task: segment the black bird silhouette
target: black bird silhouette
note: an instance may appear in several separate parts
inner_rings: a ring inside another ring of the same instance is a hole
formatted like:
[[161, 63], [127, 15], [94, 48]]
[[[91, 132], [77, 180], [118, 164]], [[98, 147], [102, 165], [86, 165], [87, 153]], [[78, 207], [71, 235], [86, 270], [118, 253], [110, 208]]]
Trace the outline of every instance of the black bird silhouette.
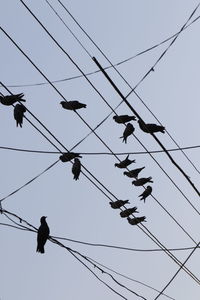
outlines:
[[16, 126], [18, 127], [19, 124], [20, 126], [21, 128], [22, 126], [24, 114], [26, 111], [26, 109], [24, 105], [20, 104], [16, 104], [14, 108], [14, 118], [16, 121]]
[[109, 202], [110, 206], [114, 209], [116, 209], [121, 208], [119, 207], [126, 205], [124, 204], [129, 204], [129, 200], [118, 200], [114, 202]]
[[50, 232], [49, 228], [46, 222], [46, 217], [44, 216], [42, 216], [40, 220], [41, 224], [38, 230], [37, 241], [37, 247], [36, 252], [44, 253], [45, 252], [44, 247], [45, 244], [49, 236]]
[[136, 117], [134, 116], [122, 115], [118, 115], [120, 116], [114, 116], [113, 119], [114, 119], [116, 123], [120, 124], [129, 122], [133, 120], [134, 122], [136, 119]]
[[119, 163], [115, 163], [115, 167], [121, 168], [125, 168], [131, 164], [131, 163], [135, 163], [136, 161], [135, 160], [131, 160], [129, 159], [129, 155], [127, 155], [126, 159], [122, 161]]
[[129, 122], [126, 126], [126, 127], [123, 133], [123, 136], [119, 138], [123, 138], [122, 142], [128, 143], [127, 142], [127, 140], [128, 136], [129, 136], [133, 133], [135, 129], [133, 125], [130, 123]]
[[75, 110], [83, 108], [86, 108], [87, 105], [79, 102], [80, 101], [72, 101], [64, 102], [66, 101], [61, 101], [60, 103], [64, 109], [71, 110]]
[[147, 187], [142, 194], [141, 194], [137, 197], [141, 197], [140, 201], [141, 200], [144, 200], [144, 203], [146, 199], [150, 194], [151, 196], [152, 191], [152, 187], [151, 186], [147, 186]]
[[141, 167], [143, 168], [139, 168], [129, 171], [125, 171], [123, 174], [130, 178], [137, 178], [139, 173], [146, 167]]
[[147, 133], [151, 133], [160, 132], [165, 133], [165, 127], [155, 124], [145, 123], [141, 120], [138, 120], [139, 126], [141, 130]]
[[136, 186], [141, 186], [149, 182], [153, 183], [152, 179], [151, 181], [152, 177], [148, 177], [146, 178], [140, 178], [134, 181], [132, 181], [132, 184]]
[[138, 213], [137, 208], [138, 207], [132, 207], [134, 208], [129, 208], [125, 210], [120, 212], [120, 216], [123, 218], [127, 217], [133, 213]]
[[130, 218], [129, 217], [127, 218], [128, 222], [132, 225], [136, 225], [142, 222], [147, 222], [145, 221], [146, 217], [144, 216], [140, 217]]
[[67, 162], [77, 157], [82, 158], [79, 153], [69, 152], [65, 152], [67, 153], [64, 153], [59, 157], [62, 162]]
[[79, 159], [77, 158], [75, 158], [74, 161], [72, 168], [72, 172], [74, 176], [74, 179], [77, 180], [79, 179], [79, 177], [81, 170], [81, 163]]
[[9, 106], [14, 104], [15, 102], [20, 101], [25, 102], [27, 101], [21, 98], [24, 97], [24, 94], [22, 93], [13, 95], [0, 96], [0, 102], [4, 105]]

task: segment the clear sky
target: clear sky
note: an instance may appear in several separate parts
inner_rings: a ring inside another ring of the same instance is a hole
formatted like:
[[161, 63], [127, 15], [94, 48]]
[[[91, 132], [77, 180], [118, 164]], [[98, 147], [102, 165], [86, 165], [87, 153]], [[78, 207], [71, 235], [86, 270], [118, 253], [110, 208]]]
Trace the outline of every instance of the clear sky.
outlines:
[[[132, 226], [119, 215], [120, 210], [115, 210], [110, 207], [108, 198], [81, 173], [79, 181], [72, 180], [71, 163], [60, 162], [28, 185], [2, 202], [3, 208], [20, 216], [38, 228], [41, 216], [47, 216], [47, 221], [52, 235], [87, 242], [140, 249], [160, 249], [138, 226]], [[100, 183], [96, 183], [113, 201], [117, 199], [129, 199], [130, 203], [127, 207], [138, 206], [139, 216], [146, 216], [146, 228], [167, 248], [193, 247], [200, 241], [199, 224], [200, 201], [198, 196], [184, 177], [172, 164], [166, 154], [158, 153], [152, 155], [179, 188], [180, 192], [158, 166], [149, 154], [131, 154], [129, 158], [137, 160], [129, 169], [144, 167], [141, 177], [153, 177], [153, 197], [148, 197], [145, 203], [137, 197], [143, 192], [143, 187], [133, 187], [131, 179], [123, 175], [124, 171], [113, 167], [117, 160], [95, 134], [91, 134], [72, 151], [82, 153], [82, 163]], [[107, 299], [112, 300], [121, 298], [94, 277], [92, 273], [66, 250], [48, 241], [43, 255], [36, 253], [36, 234], [1, 225], [0, 229], [1, 249], [0, 300], [46, 300]], [[61, 1], [113, 64], [117, 64], [161, 42], [179, 31], [199, 2], [185, 0], [151, 1], [137, 0], [67, 1]], [[200, 89], [199, 80], [199, 59], [200, 47], [199, 38], [200, 20], [198, 20], [181, 33], [170, 49], [136, 90], [143, 101], [181, 147], [200, 145], [199, 134]], [[2, 82], [13, 93], [24, 93], [27, 107], [69, 151], [91, 131], [73, 111], [64, 110], [60, 104], [63, 99], [8, 38], [0, 29], [1, 52], [0, 61]], [[51, 39], [21, 2], [16, 0], [3, 0], [1, 4], [1, 26], [45, 75], [51, 81], [66, 79], [82, 74]], [[164, 252], [137, 252], [111, 248], [88, 246], [61, 240], [66, 246], [83, 254], [124, 275], [161, 291], [180, 267]], [[88, 51], [90, 56], [78, 43], [45, 0], [39, 1], [24, 0], [27, 5], [84, 73], [94, 72], [98, 69], [91, 57], [95, 56], [104, 67], [111, 65], [74, 22], [58, 1], [48, 0], [61, 18]], [[1, 183], [1, 199], [33, 178], [59, 159], [60, 154], [23, 152], [0, 149]], [[57, 82], [54, 87], [68, 100], [77, 100], [88, 105], [78, 112], [91, 128], [95, 127], [112, 111], [84, 77]], [[13, 116], [13, 107], [0, 105], [1, 140], [0, 147], [7, 147], [33, 150], [58, 151], [25, 119], [22, 128], [16, 126]], [[126, 145], [118, 138], [123, 134], [124, 126], [113, 122], [113, 113], [95, 132], [114, 153], [138, 152], [145, 151], [137, 139], [149, 150], [161, 150], [153, 137], [140, 130], [137, 122], [132, 122], [135, 128], [135, 137], [130, 136]], [[118, 65], [117, 69], [127, 80], [129, 87], [112, 67], [107, 72], [124, 95], [128, 94], [153, 65], [170, 43], [169, 41], [152, 50]], [[199, 284], [182, 270], [164, 293], [177, 300], [199, 299]], [[199, 147], [185, 151], [197, 169], [195, 169], [180, 151], [169, 152], [181, 167], [199, 189]], [[113, 109], [122, 100], [100, 72], [87, 77]], [[138, 283], [119, 276], [107, 270], [117, 280], [148, 300], [155, 299], [158, 293]], [[131, 93], [127, 100], [147, 123], [158, 123], [135, 94]], [[88, 265], [99, 277], [127, 299], [141, 299], [118, 285], [107, 275]], [[185, 265], [200, 281], [199, 253], [198, 248]], [[62, 152], [66, 151], [27, 111], [26, 116]], [[167, 149], [178, 148], [167, 134], [157, 133], [156, 135]], [[191, 250], [172, 252], [182, 263], [187, 257]], [[124, 102], [116, 111], [117, 114], [132, 114]], [[0, 223], [14, 224], [2, 214]], [[191, 21], [200, 15], [199, 7]], [[0, 91], [5, 95], [10, 94], [1, 86]], [[122, 161], [127, 155], [117, 155]], [[161, 294], [160, 299], [168, 299]], [[187, 198], [197, 210], [188, 203]], [[106, 153], [92, 155], [88, 153]], [[173, 220], [164, 209], [173, 216]], [[174, 220], [182, 226], [182, 230]]]

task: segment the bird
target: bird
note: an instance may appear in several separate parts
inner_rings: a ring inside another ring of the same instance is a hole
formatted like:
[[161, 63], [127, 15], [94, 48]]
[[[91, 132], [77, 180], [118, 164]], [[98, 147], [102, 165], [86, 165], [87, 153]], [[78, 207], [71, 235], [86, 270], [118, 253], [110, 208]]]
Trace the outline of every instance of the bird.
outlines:
[[127, 217], [133, 213], [138, 213], [137, 208], [138, 207], [132, 207], [134, 208], [130, 208], [120, 212], [120, 216], [123, 218]]
[[86, 108], [87, 105], [79, 102], [80, 101], [72, 101], [64, 102], [66, 101], [61, 101], [60, 103], [64, 109], [71, 110], [75, 110], [83, 108]]
[[121, 208], [119, 207], [126, 205], [124, 204], [129, 204], [129, 200], [118, 200], [114, 202], [109, 202], [110, 206], [114, 209], [116, 209]]
[[142, 194], [141, 194], [137, 197], [141, 197], [140, 201], [141, 200], [144, 200], [144, 203], [146, 199], [150, 194], [151, 196], [152, 191], [152, 187], [151, 186], [147, 186], [147, 187]]
[[40, 220], [41, 224], [38, 230], [37, 239], [37, 247], [36, 252], [45, 253], [44, 246], [49, 236], [50, 232], [49, 228], [46, 222], [46, 218], [48, 217], [42, 216]]
[[79, 153], [69, 152], [65, 152], [67, 153], [64, 153], [59, 157], [62, 162], [67, 162], [77, 157], [82, 158]]
[[81, 170], [81, 163], [79, 159], [77, 158], [75, 158], [74, 161], [72, 168], [72, 172], [74, 176], [74, 179], [77, 180], [79, 179], [79, 177]]
[[128, 156], [124, 159], [126, 160], [124, 160], [119, 163], [115, 163], [115, 167], [121, 168], [125, 168], [131, 164], [131, 163], [135, 163], [136, 161], [135, 160], [131, 160], [129, 159], [129, 155], [126, 155]]
[[138, 123], [141, 130], [147, 133], [151, 133], [160, 132], [165, 133], [165, 127], [160, 125], [155, 124], [145, 123], [141, 120], [138, 120]]
[[133, 120], [134, 122], [136, 119], [136, 117], [134, 116], [122, 115], [116, 116], [118, 115], [114, 116], [113, 117], [114, 121], [119, 124], [123, 124], [129, 122]]
[[148, 177], [146, 178], [140, 178], [134, 181], [132, 181], [132, 184], [136, 186], [141, 186], [149, 182], [153, 183], [152, 179], [151, 181], [152, 177]]
[[22, 93], [19, 94], [11, 95], [2, 96], [4, 95], [0, 96], [0, 100], [1, 104], [8, 106], [12, 105], [16, 102], [19, 101], [26, 102], [26, 100], [21, 98], [24, 97], [24, 94]]
[[123, 136], [119, 138], [123, 138], [122, 142], [128, 143], [127, 142], [127, 140], [128, 136], [129, 136], [133, 133], [135, 129], [133, 125], [130, 123], [129, 122], [126, 126], [126, 127], [123, 133]]
[[136, 225], [142, 222], [147, 222], [145, 221], [146, 217], [144, 216], [140, 217], [130, 218], [129, 217], [127, 218], [128, 222], [132, 225]]
[[129, 171], [125, 171], [123, 174], [130, 178], [137, 178], [139, 173], [146, 167], [141, 167], [143, 168], [139, 168]]
[[16, 126], [18, 127], [19, 124], [20, 126], [21, 128], [22, 126], [24, 114], [26, 111], [26, 109], [24, 105], [20, 104], [16, 104], [14, 108], [14, 118], [16, 121]]

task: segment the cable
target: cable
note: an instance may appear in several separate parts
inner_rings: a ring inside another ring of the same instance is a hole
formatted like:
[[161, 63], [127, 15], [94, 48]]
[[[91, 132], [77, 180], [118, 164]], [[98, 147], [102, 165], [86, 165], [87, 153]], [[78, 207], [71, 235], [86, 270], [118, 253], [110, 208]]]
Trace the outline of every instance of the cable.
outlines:
[[[127, 62], [150, 51], [158, 47], [175, 37], [180, 31], [176, 33], [157, 44], [150, 47], [134, 55], [115, 64], [114, 65], [115, 67]], [[7, 85], [7, 86], [12, 88], [31, 87], [44, 85], [48, 85], [50, 83], [46, 82], [41, 82], [39, 83], [26, 84], [16, 85]], [[78, 76], [74, 76], [67, 78], [56, 80], [50, 81], [53, 83], [58, 83], [68, 81], [75, 79], [81, 78], [84, 76], [82, 75], [76, 75]], [[194, 23], [200, 19], [200, 16], [198, 16], [189, 24], [183, 29], [183, 31], [187, 29], [189, 27]], [[100, 72], [100, 70], [96, 70], [85, 74], [87, 76], [89, 76]], [[110, 65], [106, 67], [104, 67], [105, 70], [109, 69], [113, 67], [114, 66]]]
[[[34, 153], [41, 154], [58, 154], [61, 152], [57, 151], [47, 151], [41, 150], [25, 149], [12, 147], [0, 146], [0, 149], [3, 150], [8, 150], [20, 152]], [[114, 155], [119, 155], [117, 156], [126, 155], [139, 155], [152, 153], [151, 154], [163, 153], [165, 151], [161, 150], [151, 150], [149, 151], [145, 151], [127, 152], [114, 152]], [[109, 152], [86, 152], [78, 151], [83, 155], [93, 156], [98, 155], [108, 155], [113, 156], [113, 154]], [[200, 145], [193, 145], [195, 146], [190, 146], [180, 148], [183, 150], [187, 150], [200, 148]], [[178, 148], [170, 148], [172, 149], [167, 149], [168, 152], [179, 151], [181, 150]], [[73, 148], [74, 149], [75, 145]], [[80, 145], [80, 142], [79, 143]]]
[[[125, 97], [127, 98], [133, 91], [137, 97], [143, 104], [153, 116], [159, 123], [161, 126], [162, 124], [161, 123], [155, 115], [149, 108], [142, 99], [135, 91], [135, 90], [141, 83], [151, 72], [167, 52], [169, 49], [173, 44], [178, 37], [179, 35], [184, 29], [187, 25], [190, 20], [195, 13], [198, 8], [200, 4], [200, 2], [197, 6], [192, 13], [187, 21], [182, 27], [171, 43], [161, 55], [155, 63], [150, 69], [137, 84], [133, 89], [132, 87], [128, 82], [121, 74], [112, 63], [100, 48], [88, 34], [73, 16], [60, 0], [58, 0], [58, 1], [64, 9], [70, 16], [78, 26], [95, 46], [100, 52], [107, 60], [119, 75], [124, 81], [131, 89], [131, 92]], [[47, 0], [45, 0], [46, 2], [51, 8], [54, 12], [59, 18], [65, 26], [71, 33], [87, 53], [91, 58], [91, 55], [85, 48], [79, 40], [73, 33], [62, 19], [55, 10], [49, 3]], [[199, 174], [200, 174], [200, 172], [196, 167], [189, 157], [187, 156], [183, 150], [181, 150], [181, 151], [186, 158]], [[166, 132], [172, 140], [176, 145], [176, 146], [180, 148], [178, 144], [169, 132], [166, 129]]]
[[[49, 83], [48, 77], [47, 79], [44, 74], [35, 66], [40, 73], [44, 76], [46, 80], [48, 80]], [[152, 238], [152, 232], [151, 234], [147, 229], [147, 228], [143, 226], [145, 229], [146, 230], [150, 233], [150, 235]], [[169, 253], [168, 254], [172, 257], [170, 258], [174, 257]], [[57, 92], [61, 95], [62, 95], [59, 91]], [[154, 235], [154, 237], [154, 242], [156, 239]], [[24, 55], [29, 59], [30, 62], [30, 59], [26, 56], [28, 55]], [[176, 258], [176, 263], [178, 261]], [[161, 243], [157, 240], [159, 243], [159, 244]], [[19, 2], [24, 2], [22, 1], [21, 1]], [[7, 36], [9, 35], [7, 34], [6, 34]], [[114, 196], [113, 193], [112, 196]], [[3, 29], [2, 30], [5, 32]], [[52, 83], [51, 85], [53, 86]], [[15, 44], [16, 46], [16, 43]], [[18, 48], [19, 50], [19, 47]]]

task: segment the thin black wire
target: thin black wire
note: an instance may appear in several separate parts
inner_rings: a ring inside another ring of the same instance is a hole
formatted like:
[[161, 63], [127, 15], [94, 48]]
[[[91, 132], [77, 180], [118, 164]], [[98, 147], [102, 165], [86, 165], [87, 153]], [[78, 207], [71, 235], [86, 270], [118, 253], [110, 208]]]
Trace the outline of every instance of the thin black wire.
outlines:
[[186, 263], [190, 258], [199, 246], [200, 245], [200, 241], [197, 245], [191, 252], [180, 267], [176, 272], [169, 282], [166, 285], [162, 290], [155, 298], [154, 300], [157, 300], [167, 288], [172, 282], [184, 266]]
[[[113, 109], [103, 96], [101, 94], [92, 83], [85, 75], [81, 69], [79, 67], [73, 60], [70, 56], [60, 45], [40, 21], [33, 13], [25, 3], [21, 0], [20, 1], [29, 12], [35, 19], [50, 37], [55, 43], [70, 60], [76, 67], [84, 76], [89, 83], [98, 94], [109, 107], [110, 107], [112, 111]], [[40, 70], [39, 71], [44, 77], [54, 88], [61, 96], [66, 102], [66, 100], [63, 96], [48, 79]], [[196, 190], [196, 188], [190, 180], [186, 174], [185, 173], [185, 178], [189, 181], [193, 188]], [[113, 151], [109, 148], [107, 146], [102, 139], [98, 137], [98, 136], [94, 131], [94, 133], [102, 142], [111, 152]], [[185, 195], [185, 197], [190, 204], [195, 210], [198, 214], [200, 214], [196, 208], [191, 203], [187, 198]], [[157, 138], [154, 134], [152, 134], [158, 143], [161, 145], [160, 141]], [[26, 54], [25, 55], [34, 66], [35, 66], [32, 61], [28, 58]], [[168, 157], [172, 157], [166, 151], [165, 151], [168, 156]], [[17, 46], [19, 50], [23, 53], [25, 53], [18, 47], [20, 46]], [[165, 147], [163, 146], [162, 146], [163, 150], [167, 150], [163, 148]], [[125, 99], [123, 99], [123, 101], [128, 101]], [[81, 116], [76, 112], [79, 117]], [[81, 118], [84, 123], [86, 122]], [[176, 165], [177, 166], [179, 167], [176, 163], [174, 162]], [[39, 69], [36, 66], [37, 70]], [[173, 161], [175, 161], [172, 158], [171, 158]], [[8, 34], [7, 36], [10, 38]], [[161, 165], [157, 163], [159, 166]], [[178, 190], [180, 191], [179, 187]], [[87, 126], [89, 125], [87, 124], [86, 124]], [[172, 180], [171, 180], [172, 182], [174, 181]]]
[[[0, 146], [0, 149], [4, 150], [8, 150], [20, 152], [34, 153], [41, 154], [58, 154], [61, 152], [57, 151], [48, 151], [40, 150], [26, 149], [10, 147]], [[152, 153], [151, 154], [163, 153], [165, 151], [161, 150], [148, 150], [150, 151], [145, 151], [127, 152], [114, 152], [114, 154], [119, 156], [122, 155], [139, 155]], [[108, 155], [113, 156], [113, 154], [109, 152], [85, 152], [79, 151], [81, 155], [86, 155], [90, 156], [95, 155]], [[182, 147], [181, 149], [183, 150], [187, 150], [200, 148], [200, 145], [196, 145], [194, 146]], [[180, 151], [181, 150], [178, 148], [170, 148], [172, 149], [167, 149], [168, 152]], [[76, 146], [73, 146], [73, 150], [74, 148]], [[79, 143], [80, 145], [80, 142]]]
[[[118, 66], [131, 60], [148, 52], [158, 47], [175, 37], [180, 31], [167, 38], [161, 42], [142, 51], [134, 55], [115, 64], [114, 65], [114, 66]], [[16, 88], [21, 87], [31, 87], [44, 85], [48, 85], [50, 83], [46, 82], [43, 82], [39, 83], [28, 84], [16, 85], [8, 85], [6, 86]], [[78, 76], [74, 76], [67, 78], [56, 80], [50, 81], [53, 83], [58, 83], [67, 81], [80, 78], [84, 76], [82, 75], [76, 75]], [[186, 26], [183, 30], [185, 30], [189, 27], [194, 23], [200, 19], [200, 16], [197, 16], [192, 22]], [[86, 76], [89, 76], [100, 72], [100, 70], [96, 70], [88, 73], [86, 73]], [[106, 70], [114, 67], [111, 65], [108, 66], [103, 68]]]
[[[126, 98], [133, 92], [153, 116], [159, 123], [161, 125], [162, 125], [158, 118], [155, 115], [146, 104], [139, 95], [134, 91], [151, 72], [167, 52], [169, 49], [173, 44], [175, 42], [179, 35], [184, 29], [197, 10], [200, 5], [200, 3], [199, 3], [186, 22], [182, 27], [178, 33], [170, 44], [161, 55], [150, 69], [136, 85], [134, 89], [125, 78], [117, 69], [112, 63], [102, 50], [100, 48], [88, 34], [70, 12], [63, 3], [59, 0], [57, 0], [78, 26], [95, 46], [111, 65], [114, 69], [124, 81], [131, 89], [131, 90], [125, 98]], [[55, 10], [49, 3], [47, 0], [45, 0], [46, 2], [51, 8], [54, 12], [59, 18], [65, 26], [75, 38], [81, 46], [87, 53], [91, 58], [91, 55], [85, 48], [79, 40], [66, 24]], [[180, 149], [183, 154], [186, 158], [199, 174], [200, 174], [200, 172], [193, 162], [191, 160], [184, 151]], [[172, 140], [176, 145], [176, 146], [180, 148], [179, 144], [177, 143], [170, 133], [166, 130], [166, 132]]]
[[[0, 209], [0, 212], [5, 215], [6, 214], [8, 214], [12, 216], [13, 217], [17, 218], [20, 222], [20, 224], [16, 223], [12, 218], [9, 218], [13, 223], [23, 227], [25, 226], [21, 225], [22, 221], [23, 222], [30, 227], [34, 229], [34, 231], [37, 231], [37, 228], [22, 218], [15, 214], [4, 209]], [[200, 284], [200, 282], [199, 280], [187, 267], [183, 266], [183, 270], [199, 284]], [[168, 254], [180, 267], [183, 264], [167, 249], [163, 251]], [[144, 231], [145, 230], [138, 225], [137, 226], [144, 232]], [[144, 233], [148, 236], [150, 235], [148, 233]], [[147, 231], [149, 232], [149, 231], [146, 227]], [[150, 238], [153, 240], [153, 239], [151, 236]], [[145, 228], [144, 224], [142, 227], [144, 227]], [[152, 233], [151, 235], [153, 236]], [[8, 216], [7, 217], [8, 219]], [[173, 257], [175, 258], [172, 258]]]
[[[154, 239], [154, 243], [156, 241], [160, 244], [158, 245], [162, 245], [159, 240], [158, 241], [154, 235], [153, 236], [152, 233], [143, 225], [142, 225], [145, 230], [148, 231], [150, 235], [147, 234], [147, 232], [146, 233], [151, 239], [152, 237], [152, 235]], [[49, 83], [53, 86], [45, 75], [34, 65], [40, 73], [44, 76], [46, 80], [48, 80]], [[33, 63], [27, 56], [19, 47], [20, 46], [17, 46], [20, 51], [27, 57], [29, 61]], [[24, 6], [29, 10], [31, 14], [33, 14], [29, 9], [24, 3], [22, 0], [20, 0], [21, 4], [22, 2]], [[2, 28], [0, 29], [14, 42], [15, 46], [16, 44]], [[173, 256], [169, 251], [168, 253], [172, 259]], [[62, 97], [63, 97], [61, 93], [54, 87], [54, 90], [55, 88]], [[105, 188], [109, 193], [111, 192], [109, 190]], [[175, 258], [176, 262], [178, 262], [177, 258]], [[115, 197], [112, 193], [110, 194]], [[93, 176], [90, 172], [89, 174]], [[35, 18], [37, 19], [36, 16]], [[38, 21], [40, 22], [39, 19]], [[77, 67], [79, 68], [78, 65]], [[66, 102], [65, 98], [64, 99]], [[83, 121], [85, 122], [84, 119]], [[100, 182], [99, 183], [102, 185]]]

